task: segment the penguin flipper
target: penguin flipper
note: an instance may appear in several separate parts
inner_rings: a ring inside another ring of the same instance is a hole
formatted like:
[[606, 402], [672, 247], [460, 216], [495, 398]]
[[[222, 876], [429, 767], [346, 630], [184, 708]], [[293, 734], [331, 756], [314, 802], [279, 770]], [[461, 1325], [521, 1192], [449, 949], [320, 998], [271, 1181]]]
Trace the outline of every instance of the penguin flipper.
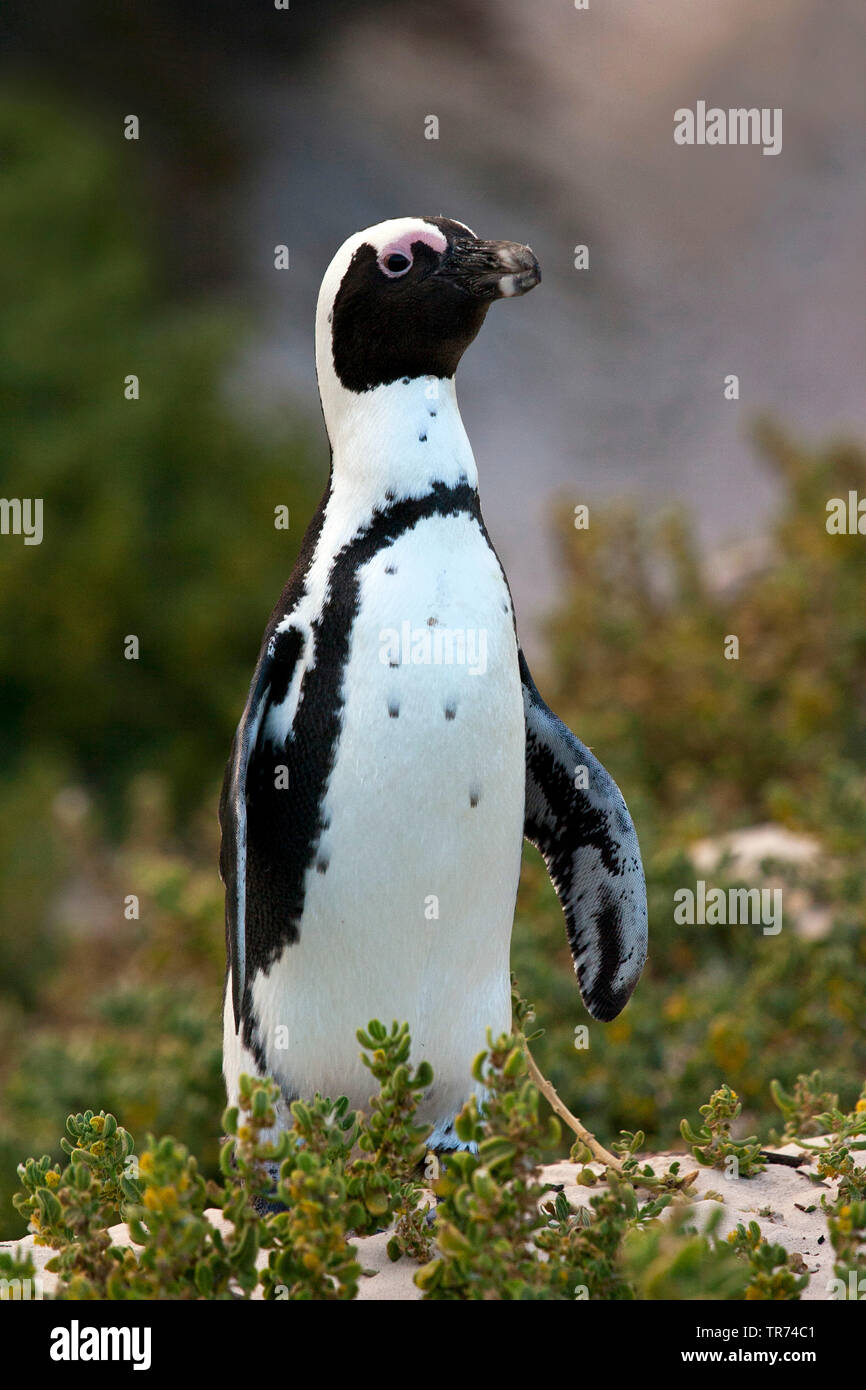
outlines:
[[521, 651], [520, 664], [526, 724], [526, 799], [524, 835], [541, 853], [565, 913], [568, 939], [583, 1001], [592, 1017], [608, 1022], [619, 1014], [632, 993], [646, 960], [648, 935], [645, 880], [636, 831], [619, 788], [599, 761], [543, 702]]
[[[267, 898], [273, 901], [283, 887], [283, 900], [291, 904], [293, 895], [279, 882], [287, 858], [270, 842], [275, 833], [283, 836], [288, 844], [293, 841], [291, 822], [300, 813], [289, 789], [276, 790], [275, 767], [281, 760], [279, 747], [266, 752], [265, 730], [269, 713], [285, 700], [303, 650], [304, 636], [295, 626], [272, 630], [264, 645], [226, 767], [219, 806], [219, 821], [221, 830], [220, 871], [226, 890], [226, 944], [231, 976], [235, 1028], [239, 1027], [251, 955], [275, 933], [263, 910], [259, 864], [267, 864]], [[282, 929], [284, 939], [293, 940], [291, 925]]]

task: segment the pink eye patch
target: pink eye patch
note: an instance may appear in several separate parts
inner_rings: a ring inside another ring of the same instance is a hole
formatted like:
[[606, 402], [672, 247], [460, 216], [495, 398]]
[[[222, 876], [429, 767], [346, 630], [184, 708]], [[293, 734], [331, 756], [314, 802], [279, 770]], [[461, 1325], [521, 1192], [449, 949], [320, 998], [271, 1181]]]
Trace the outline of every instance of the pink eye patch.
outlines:
[[439, 253], [447, 248], [447, 238], [436, 228], [431, 226], [427, 228], [408, 230], [399, 237], [389, 242], [377, 257], [379, 266], [385, 275], [392, 279], [404, 274], [413, 262], [413, 246], [419, 242]]

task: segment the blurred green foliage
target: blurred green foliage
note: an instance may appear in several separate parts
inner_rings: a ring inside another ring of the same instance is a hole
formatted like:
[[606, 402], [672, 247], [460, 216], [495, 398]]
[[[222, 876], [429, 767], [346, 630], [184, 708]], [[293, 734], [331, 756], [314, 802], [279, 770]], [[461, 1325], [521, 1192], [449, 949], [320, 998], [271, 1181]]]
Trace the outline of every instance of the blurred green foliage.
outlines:
[[[152, 782], [142, 777], [129, 791], [128, 838], [120, 847], [106, 846], [98, 817], [82, 802], [75, 817], [49, 820], [48, 831], [64, 842], [72, 869], [51, 884], [64, 913], [60, 923], [53, 921], [54, 955], [48, 966], [36, 960], [30, 972], [40, 982], [32, 1008], [10, 997], [0, 1011], [0, 1232], [17, 1233], [20, 1224], [9, 1209], [16, 1163], [25, 1147], [56, 1156], [57, 1114], [85, 1110], [89, 1094], [103, 1096], [105, 1108], [122, 1115], [137, 1132], [175, 1133], [194, 1149], [208, 1175], [217, 1172], [220, 1116], [225, 1101], [221, 1070], [221, 992], [223, 975], [222, 890], [216, 871], [216, 823], [212, 814], [187, 827], [188, 852], [180, 856], [174, 847], [169, 813]], [[138, 898], [138, 918], [126, 918], [124, 901], [132, 893]], [[69, 896], [70, 884], [78, 883], [78, 893]]]
[[[768, 1087], [774, 1076], [785, 1086], [820, 1067], [829, 1089], [852, 1101], [866, 1067], [862, 982], [866, 974], [866, 625], [864, 537], [827, 534], [826, 501], [854, 490], [866, 497], [866, 451], [847, 443], [807, 452], [767, 423], [756, 431], [756, 445], [780, 484], [780, 506], [766, 559], [719, 593], [706, 582], [700, 543], [682, 515], [649, 516], [632, 509], [594, 510], [590, 529], [577, 532], [564, 517], [559, 529], [566, 598], [551, 627], [555, 677], [544, 698], [597, 753], [620, 784], [638, 828], [648, 881], [650, 952], [644, 975], [625, 1013], [609, 1026], [588, 1020], [576, 994], [557, 901], [538, 855], [527, 851], [511, 959], [523, 992], [536, 1001], [538, 1023], [547, 1030], [532, 1052], [567, 1104], [603, 1136], [640, 1126], [652, 1143], [673, 1141], [681, 1116], [693, 1113], [695, 1100], [727, 1082], [741, 1097], [749, 1130], [771, 1118]], [[766, 937], [760, 925], [682, 926], [673, 921], [674, 894], [705, 876], [722, 888], [740, 881], [729, 872], [698, 873], [686, 853], [694, 839], [768, 821], [815, 836], [823, 848], [813, 866], [774, 866], [783, 880], [783, 930]], [[803, 915], [812, 903], [828, 909], [830, 929], [818, 940], [802, 935]], [[739, 660], [723, 658], [728, 633], [740, 636]], [[575, 1049], [574, 1027], [588, 1024], [589, 1047]]]
[[[861, 447], [842, 443], [809, 453], [768, 421], [755, 428], [755, 445], [778, 482], [780, 507], [767, 557], [755, 572], [746, 566], [718, 594], [709, 582], [696, 529], [682, 510], [654, 516], [630, 506], [611, 508], [580, 532], [561, 519], [558, 534], [565, 602], [552, 625], [556, 709], [570, 713], [615, 768], [643, 824], [647, 813], [666, 841], [716, 832], [722, 827], [772, 819], [827, 834], [829, 815], [838, 843], [855, 849], [861, 843], [866, 807], [866, 607], [862, 602], [865, 567], [862, 535], [828, 535], [826, 502], [854, 490], [866, 497], [866, 455]], [[739, 636], [739, 661], [723, 659], [725, 635]], [[854, 822], [836, 800], [844, 790], [857, 810]]]
[[[263, 430], [239, 423], [226, 398], [225, 377], [239, 354], [242, 326], [235, 312], [183, 301], [163, 288], [150, 240], [139, 149], [114, 131], [111, 138], [75, 121], [67, 108], [7, 97], [0, 104], [0, 284], [4, 310], [0, 327], [0, 452], [3, 496], [44, 498], [44, 538], [40, 546], [7, 536], [0, 547], [0, 585], [5, 609], [0, 637], [0, 760], [8, 771], [30, 754], [70, 769], [109, 795], [112, 810], [133, 773], [144, 767], [159, 767], [184, 811], [197, 806], [226, 750], [270, 605], [286, 579], [317, 491], [309, 481], [310, 444], [296, 425]], [[125, 400], [124, 379], [131, 373], [140, 379], [140, 400]], [[140, 638], [139, 661], [123, 658], [127, 634]], [[276, 530], [274, 508], [290, 507], [291, 528]]]

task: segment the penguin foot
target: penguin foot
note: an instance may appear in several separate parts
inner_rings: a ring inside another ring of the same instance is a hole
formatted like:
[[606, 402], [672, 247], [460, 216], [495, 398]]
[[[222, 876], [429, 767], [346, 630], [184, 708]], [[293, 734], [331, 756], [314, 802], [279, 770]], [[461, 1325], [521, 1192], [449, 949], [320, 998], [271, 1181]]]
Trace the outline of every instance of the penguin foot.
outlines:
[[258, 1215], [266, 1216], [284, 1211], [288, 1209], [284, 1203], [276, 1200], [276, 1191], [279, 1178], [279, 1164], [269, 1162], [264, 1165], [268, 1173], [272, 1186], [272, 1194], [256, 1194], [251, 1197], [251, 1204]]

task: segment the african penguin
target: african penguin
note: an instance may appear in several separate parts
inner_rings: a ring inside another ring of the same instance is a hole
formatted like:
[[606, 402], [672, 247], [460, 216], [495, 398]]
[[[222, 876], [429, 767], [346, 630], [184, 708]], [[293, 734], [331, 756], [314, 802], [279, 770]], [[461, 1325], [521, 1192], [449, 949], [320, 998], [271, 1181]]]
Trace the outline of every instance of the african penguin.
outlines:
[[524, 295], [540, 281], [538, 262], [527, 246], [480, 239], [462, 223], [440, 217], [387, 220], [347, 239], [324, 274], [316, 315], [316, 371], [332, 457], [328, 488], [305, 536], [294, 571], [270, 618], [225, 775], [220, 812], [228, 965], [224, 1009], [224, 1071], [230, 1103], [236, 1101], [239, 1073], [272, 1074], [283, 1093], [277, 1128], [290, 1122], [289, 1103], [317, 1092], [366, 1110], [372, 1086], [354, 1034], [372, 1018], [410, 1022], [414, 1060], [429, 1059], [435, 1076], [418, 1115], [432, 1125], [431, 1147], [455, 1148], [454, 1117], [473, 1088], [471, 1065], [487, 1036], [510, 1030], [510, 941], [524, 835], [540, 849], [562, 904], [581, 994], [592, 1017], [609, 1021], [624, 1007], [642, 970], [647, 946], [646, 896], [637, 837], [622, 796], [605, 769], [543, 703], [518, 645], [509, 586], [481, 518], [476, 465], [455, 398], [455, 369], [494, 300]]

